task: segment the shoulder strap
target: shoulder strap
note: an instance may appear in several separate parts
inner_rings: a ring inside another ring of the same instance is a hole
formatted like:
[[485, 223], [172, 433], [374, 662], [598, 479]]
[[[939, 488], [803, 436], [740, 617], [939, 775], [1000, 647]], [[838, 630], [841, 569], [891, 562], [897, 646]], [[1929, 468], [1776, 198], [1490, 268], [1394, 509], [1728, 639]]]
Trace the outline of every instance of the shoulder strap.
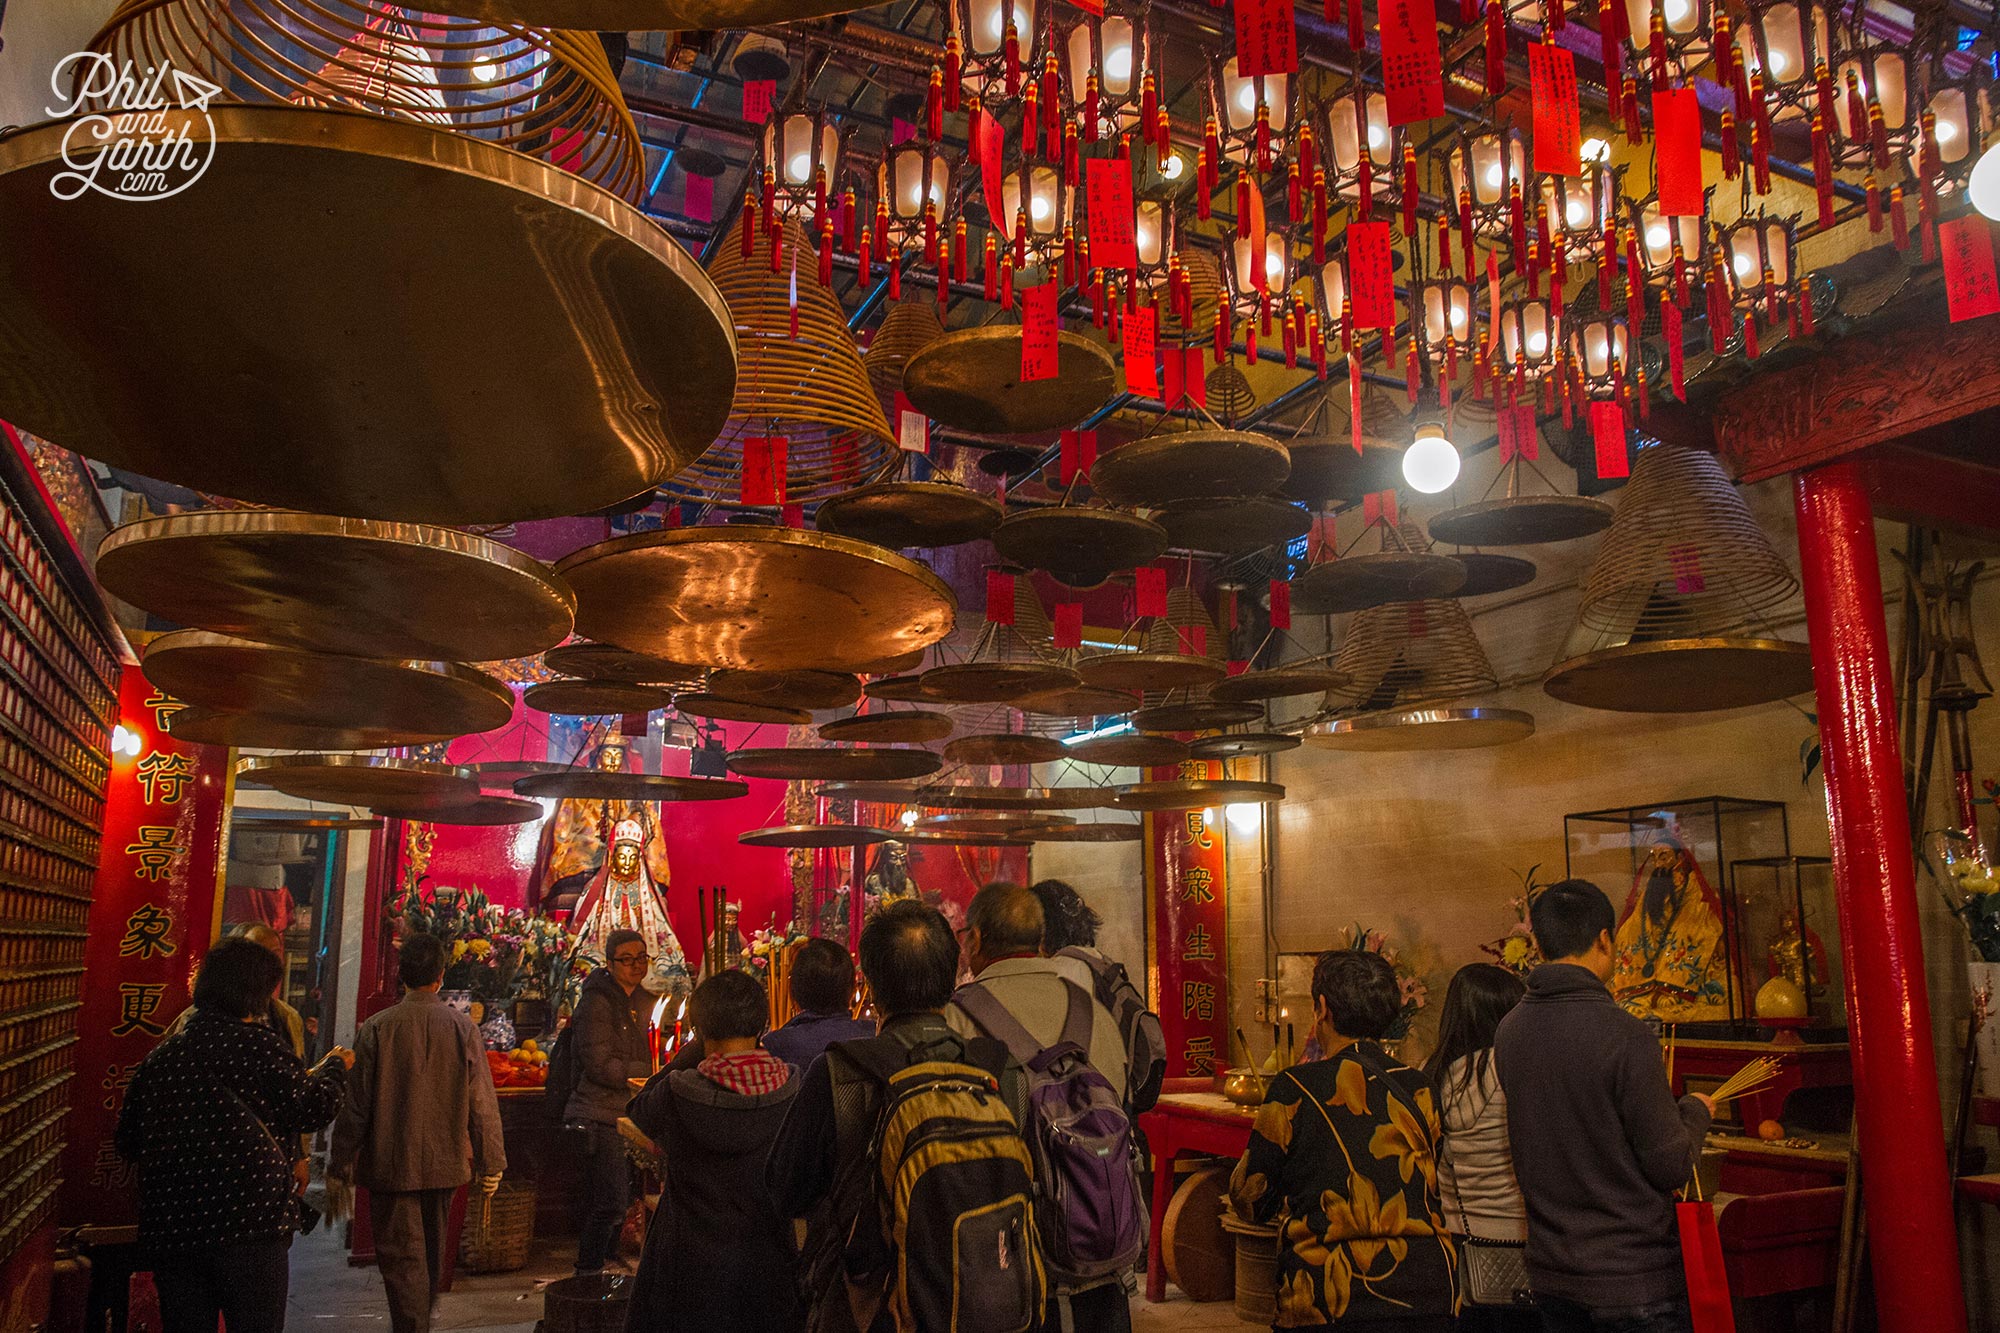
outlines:
[[977, 981], [960, 988], [954, 995], [952, 1002], [965, 1012], [984, 1033], [1003, 1044], [1015, 1060], [1025, 1065], [1041, 1052], [1042, 1046], [987, 988]]
[[1096, 1002], [1093, 996], [1066, 978], [1062, 978], [1066, 991], [1067, 1009], [1063, 1027], [1058, 1042], [1076, 1045], [1084, 1054], [1087, 1061], [1090, 1051], [1090, 1039], [1094, 1022], [1093, 1006]]

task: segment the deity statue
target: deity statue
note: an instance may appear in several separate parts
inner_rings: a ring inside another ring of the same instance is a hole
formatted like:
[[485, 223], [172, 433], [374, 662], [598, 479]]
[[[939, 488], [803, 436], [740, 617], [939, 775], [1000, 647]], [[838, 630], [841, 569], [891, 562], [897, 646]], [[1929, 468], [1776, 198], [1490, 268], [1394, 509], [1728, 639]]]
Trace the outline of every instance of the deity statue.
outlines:
[[[671, 880], [669, 859], [653, 802], [570, 797], [559, 802], [553, 819], [544, 824], [529, 906], [547, 912], [574, 909], [578, 895], [596, 878], [604, 865], [611, 831], [621, 820], [638, 820], [644, 833], [643, 857], [650, 880], [664, 892]], [[624, 772], [629, 758], [625, 738], [613, 733], [602, 740], [592, 757], [596, 768], [607, 773]]]
[[1729, 1019], [1727, 960], [1723, 910], [1719, 897], [1706, 881], [1697, 860], [1670, 823], [1657, 832], [1638, 871], [1614, 936], [1612, 995], [1631, 1013], [1673, 1022]]
[[577, 932], [576, 956], [600, 965], [604, 960], [604, 941], [615, 929], [637, 930], [644, 939], [652, 961], [643, 984], [650, 992], [683, 998], [693, 989], [687, 962], [668, 917], [661, 886], [652, 878], [643, 854], [646, 832], [637, 819], [624, 819], [614, 827], [610, 856], [577, 903], [574, 920], [581, 923]]
[[740, 967], [748, 954], [749, 942], [739, 928], [741, 906], [740, 902], [730, 901], [725, 904], [722, 926], [720, 958], [705, 958], [702, 971], [705, 978], [721, 971]]
[[1823, 939], [1810, 926], [1802, 928], [1796, 909], [1786, 907], [1781, 916], [1778, 932], [1767, 950], [1768, 975], [1785, 977], [1803, 990], [1810, 984], [1816, 988], [1825, 988], [1830, 980], [1826, 949]]
[[867, 906], [870, 911], [896, 901], [919, 897], [919, 891], [910, 873], [907, 848], [901, 841], [890, 840], [883, 843], [876, 855], [864, 882]]

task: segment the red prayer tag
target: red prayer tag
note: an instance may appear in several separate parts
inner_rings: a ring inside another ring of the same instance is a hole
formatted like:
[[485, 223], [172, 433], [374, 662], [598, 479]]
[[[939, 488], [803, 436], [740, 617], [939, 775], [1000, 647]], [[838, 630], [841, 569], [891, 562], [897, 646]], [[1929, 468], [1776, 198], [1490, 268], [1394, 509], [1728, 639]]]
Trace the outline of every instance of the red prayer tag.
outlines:
[[1160, 379], [1156, 355], [1158, 310], [1150, 305], [1143, 305], [1127, 313], [1124, 319], [1121, 334], [1127, 393], [1155, 395], [1160, 393]]
[[916, 134], [916, 127], [914, 123], [897, 118], [892, 118], [890, 143], [892, 147], [914, 139]]
[[1294, 0], [1233, 0], [1238, 73], [1246, 78], [1258, 75], [1293, 73], [1298, 69], [1298, 59]]
[[1380, 0], [1378, 17], [1382, 46], [1382, 71], [1389, 125], [1393, 127], [1442, 115], [1445, 110], [1443, 76], [1436, 21], [1435, 0]]
[[1662, 334], [1668, 353], [1671, 390], [1675, 398], [1685, 401], [1684, 374], [1684, 352], [1682, 322], [1682, 311], [1670, 300], [1663, 300], [1661, 304]]
[[1595, 452], [1597, 477], [1603, 481], [1630, 476], [1625, 420], [1622, 406], [1614, 400], [1595, 400], [1589, 404], [1589, 421]]
[[988, 569], [986, 576], [986, 597], [985, 618], [988, 623], [1008, 625], [1015, 625], [1015, 575], [1000, 570]]
[[1669, 548], [1667, 554], [1670, 569], [1674, 575], [1676, 591], [1681, 594], [1695, 594], [1706, 591], [1706, 584], [1702, 569], [1701, 550], [1697, 544], [1681, 544]]
[[1080, 648], [1082, 644], [1082, 617], [1083, 607], [1081, 603], [1057, 603], [1054, 609], [1053, 624], [1053, 646], [1060, 648]]
[[688, 175], [685, 180], [684, 191], [684, 206], [687, 217], [692, 221], [713, 222], [713, 202], [715, 181], [712, 176]]
[[1354, 325], [1357, 329], [1394, 329], [1396, 320], [1391, 253], [1390, 223], [1384, 222], [1351, 222], [1347, 229], [1348, 263], [1347, 287]]
[[1393, 526], [1399, 522], [1397, 499], [1394, 489], [1366, 494], [1363, 501], [1363, 517], [1366, 524], [1386, 523]]
[[1499, 456], [1503, 464], [1518, 458], [1532, 462], [1538, 458], [1539, 435], [1536, 423], [1536, 412], [1532, 403], [1501, 408], [1497, 415]]
[[1056, 378], [1059, 372], [1057, 285], [1051, 281], [1021, 291], [1023, 323], [1021, 381], [1027, 383]]
[[928, 418], [924, 413], [914, 408], [902, 391], [898, 390], [894, 396], [895, 420], [899, 449], [915, 453], [928, 453]]
[[1250, 272], [1253, 289], [1259, 292], [1268, 292], [1270, 280], [1267, 252], [1267, 229], [1266, 212], [1262, 192], [1253, 185], [1247, 192], [1247, 205], [1249, 229], [1249, 253], [1252, 257]]
[[743, 463], [740, 496], [742, 503], [750, 505], [782, 505], [785, 501], [786, 459], [788, 439], [781, 436], [754, 436], [744, 438], [742, 450]]
[[1996, 271], [1990, 224], [1982, 215], [1968, 214], [1939, 225], [1938, 232], [1941, 247], [1950, 322], [1959, 322], [2000, 312], [2000, 284], [1996, 284]]
[[743, 118], [748, 123], [762, 125], [768, 120], [775, 97], [775, 80], [750, 80], [743, 84], [742, 100]]
[[1080, 432], [1073, 429], [1064, 429], [1059, 435], [1060, 481], [1065, 486], [1076, 480], [1087, 469], [1082, 459]]
[[1534, 132], [1532, 166], [1535, 171], [1569, 175], [1582, 174], [1580, 113], [1573, 54], [1549, 41], [1531, 43], [1529, 53]]
[[1142, 566], [1134, 570], [1135, 601], [1136, 615], [1141, 616], [1162, 616], [1167, 614], [1167, 570], [1157, 566]]
[[1269, 600], [1270, 622], [1273, 628], [1289, 630], [1292, 624], [1291, 613], [1291, 597], [1289, 583], [1283, 580], [1272, 579], [1269, 586]]
[[[1180, 348], [1168, 347], [1163, 355], [1163, 384], [1162, 400], [1168, 409], [1179, 407], [1187, 400], [1185, 377], [1185, 361]], [[1130, 364], [1128, 359], [1127, 370], [1129, 386]]]
[[1704, 210], [1700, 109], [1694, 88], [1656, 90], [1652, 95], [1656, 185], [1660, 212], [1670, 216], [1700, 216]]
[[1176, 634], [1179, 650], [1184, 655], [1204, 656], [1207, 652], [1206, 627], [1198, 624], [1176, 626]]
[[788, 528], [799, 529], [804, 528], [804, 512], [803, 505], [789, 503], [781, 506], [781, 514], [783, 525]]
[[1206, 372], [1204, 350], [1200, 345], [1183, 349], [1185, 393], [1189, 401], [1197, 407], [1206, 408]]
[[1014, 219], [1006, 214], [1002, 184], [1003, 173], [1004, 131], [999, 121], [981, 107], [972, 113], [970, 130], [971, 146], [980, 164], [984, 197], [995, 229], [1002, 238], [1010, 240]]
[[1116, 158], [1093, 158], [1086, 162], [1086, 199], [1091, 266], [1123, 271], [1136, 268], [1138, 260], [1134, 231], [1133, 185], [1130, 162]]

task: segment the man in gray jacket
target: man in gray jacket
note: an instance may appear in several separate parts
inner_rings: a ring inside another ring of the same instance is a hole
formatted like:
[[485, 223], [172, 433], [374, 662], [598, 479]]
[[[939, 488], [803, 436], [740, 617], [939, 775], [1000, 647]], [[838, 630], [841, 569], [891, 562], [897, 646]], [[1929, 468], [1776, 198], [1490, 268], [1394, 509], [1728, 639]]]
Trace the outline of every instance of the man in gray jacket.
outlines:
[[443, 1270], [447, 1216], [453, 1194], [477, 1175], [486, 1196], [495, 1192], [506, 1164], [498, 1106], [482, 1038], [468, 1017], [438, 998], [445, 962], [444, 945], [434, 936], [419, 933], [406, 940], [399, 951], [399, 974], [406, 993], [399, 1003], [369, 1019], [359, 1029], [346, 1101], [333, 1127], [328, 1175], [369, 1189], [369, 1213], [394, 1333], [429, 1333], [434, 1299]]
[[656, 997], [641, 988], [651, 962], [643, 935], [633, 930], [615, 930], [605, 940], [606, 965], [587, 978], [561, 1042], [578, 1042], [578, 1082], [563, 1111], [564, 1128], [578, 1139], [587, 1159], [584, 1176], [589, 1206], [581, 1227], [576, 1264], [577, 1274], [599, 1272], [615, 1260], [617, 1244], [630, 1203], [631, 1164], [616, 1124], [634, 1093], [629, 1080], [647, 1078], [653, 1072], [647, 1036], [648, 1011]]
[[1506, 1101], [1513, 1163], [1529, 1216], [1525, 1263], [1547, 1333], [1690, 1333], [1691, 1319], [1671, 1195], [1691, 1178], [1714, 1108], [1701, 1094], [1672, 1097], [1657, 1037], [1641, 1020], [1619, 1008], [1605, 986], [1612, 972], [1613, 909], [1604, 892], [1588, 881], [1573, 879], [1553, 884], [1536, 895], [1529, 912], [1536, 942], [1549, 961], [1533, 970], [1525, 997], [1499, 1024], [1493, 1053]]

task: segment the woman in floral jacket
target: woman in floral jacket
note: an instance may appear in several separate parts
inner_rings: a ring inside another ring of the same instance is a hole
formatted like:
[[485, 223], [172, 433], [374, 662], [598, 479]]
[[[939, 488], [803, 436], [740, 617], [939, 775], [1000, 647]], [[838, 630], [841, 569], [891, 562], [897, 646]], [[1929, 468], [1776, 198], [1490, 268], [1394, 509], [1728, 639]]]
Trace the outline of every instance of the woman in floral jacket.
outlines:
[[1389, 1057], [1377, 1043], [1402, 1007], [1396, 977], [1390, 964], [1373, 952], [1334, 949], [1318, 959], [1312, 985], [1318, 1038], [1327, 1058], [1295, 1066], [1274, 1079], [1231, 1183], [1231, 1205], [1245, 1219], [1280, 1223], [1276, 1327], [1327, 1325], [1386, 1333], [1447, 1333], [1453, 1326], [1456, 1258], [1440, 1209], [1435, 1170], [1440, 1127], [1432, 1085], [1424, 1074]]

